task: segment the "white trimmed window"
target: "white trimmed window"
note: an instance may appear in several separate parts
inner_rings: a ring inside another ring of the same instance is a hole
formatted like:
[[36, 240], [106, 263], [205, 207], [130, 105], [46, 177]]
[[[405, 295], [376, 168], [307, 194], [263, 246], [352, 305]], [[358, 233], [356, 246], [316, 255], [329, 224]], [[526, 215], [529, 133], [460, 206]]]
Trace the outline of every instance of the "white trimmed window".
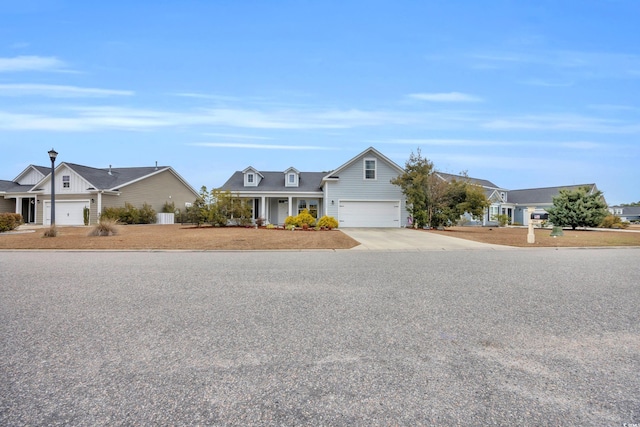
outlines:
[[365, 159], [364, 162], [364, 179], [367, 180], [375, 180], [377, 179], [376, 174], [376, 168], [377, 164], [376, 159]]
[[254, 183], [255, 177], [256, 176], [252, 173], [248, 173], [250, 174], [247, 174], [247, 182], [250, 184]]
[[62, 178], [63, 184], [63, 188], [70, 188], [70, 176], [68, 175], [63, 175]]

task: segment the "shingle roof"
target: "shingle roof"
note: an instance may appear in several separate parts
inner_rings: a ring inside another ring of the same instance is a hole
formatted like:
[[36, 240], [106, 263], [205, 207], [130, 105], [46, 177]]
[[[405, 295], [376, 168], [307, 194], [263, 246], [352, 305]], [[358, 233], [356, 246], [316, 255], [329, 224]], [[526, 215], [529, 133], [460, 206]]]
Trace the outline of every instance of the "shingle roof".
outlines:
[[263, 178], [257, 187], [244, 187], [244, 176], [242, 171], [237, 171], [219, 188], [224, 191], [264, 191], [299, 192], [320, 192], [322, 179], [326, 173], [324, 172], [300, 172], [299, 177], [299, 187], [289, 187], [285, 186], [285, 177], [284, 172], [264, 171], [259, 171]]
[[123, 185], [144, 177], [160, 170], [168, 169], [168, 166], [162, 166], [118, 168], [96, 168], [65, 162], [65, 164], [81, 176], [91, 184], [98, 190], [114, 190]]
[[458, 175], [456, 175], [440, 172], [435, 172], [445, 180], [449, 182], [453, 180], [468, 180], [472, 183], [484, 187], [494, 189], [502, 189], [499, 187], [490, 181], [482, 179], [480, 179]]
[[34, 186], [30, 185], [21, 185], [13, 181], [0, 180], [0, 192], [14, 193], [18, 193], [27, 192]]
[[560, 186], [554, 187], [538, 188], [528, 189], [512, 190], [508, 192], [508, 202], [518, 204], [532, 204], [536, 205], [545, 204], [553, 204], [553, 197], [557, 196], [562, 189], [575, 190], [582, 187], [587, 187], [594, 188], [596, 184], [582, 184], [580, 185]]
[[611, 208], [615, 208], [622, 209], [623, 215], [640, 215], [640, 206], [611, 206]]

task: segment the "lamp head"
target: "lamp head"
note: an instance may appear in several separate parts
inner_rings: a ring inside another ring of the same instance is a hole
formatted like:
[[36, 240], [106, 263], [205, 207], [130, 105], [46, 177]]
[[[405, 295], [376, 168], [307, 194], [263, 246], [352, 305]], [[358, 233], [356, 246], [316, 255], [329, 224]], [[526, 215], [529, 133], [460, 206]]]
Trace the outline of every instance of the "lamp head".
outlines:
[[48, 152], [50, 158], [52, 162], [55, 161], [56, 158], [58, 154], [53, 148]]

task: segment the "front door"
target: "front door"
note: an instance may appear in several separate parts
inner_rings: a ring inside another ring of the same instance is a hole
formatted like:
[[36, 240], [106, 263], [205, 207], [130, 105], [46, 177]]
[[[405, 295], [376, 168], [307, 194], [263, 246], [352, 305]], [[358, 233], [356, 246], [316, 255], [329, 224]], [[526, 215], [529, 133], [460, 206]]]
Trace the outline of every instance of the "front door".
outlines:
[[287, 216], [289, 211], [288, 206], [288, 199], [279, 199], [278, 202], [278, 215], [277, 220], [278, 224], [284, 224], [284, 221]]

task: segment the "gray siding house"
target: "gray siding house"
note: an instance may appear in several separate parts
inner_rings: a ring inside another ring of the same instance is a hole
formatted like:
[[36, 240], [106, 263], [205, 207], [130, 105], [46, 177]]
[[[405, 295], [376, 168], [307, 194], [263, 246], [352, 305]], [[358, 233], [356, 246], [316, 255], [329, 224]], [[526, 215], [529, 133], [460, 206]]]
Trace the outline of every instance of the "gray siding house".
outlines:
[[282, 224], [287, 216], [294, 216], [306, 209], [316, 218], [326, 215], [332, 216], [338, 220], [340, 227], [401, 227], [407, 224], [406, 204], [400, 188], [390, 183], [391, 179], [403, 173], [403, 169], [371, 146], [366, 150], [330, 172], [300, 172], [292, 166], [284, 171], [273, 172], [259, 171], [252, 167], [234, 173], [220, 189], [253, 200], [253, 219], [264, 218], [267, 223]]

